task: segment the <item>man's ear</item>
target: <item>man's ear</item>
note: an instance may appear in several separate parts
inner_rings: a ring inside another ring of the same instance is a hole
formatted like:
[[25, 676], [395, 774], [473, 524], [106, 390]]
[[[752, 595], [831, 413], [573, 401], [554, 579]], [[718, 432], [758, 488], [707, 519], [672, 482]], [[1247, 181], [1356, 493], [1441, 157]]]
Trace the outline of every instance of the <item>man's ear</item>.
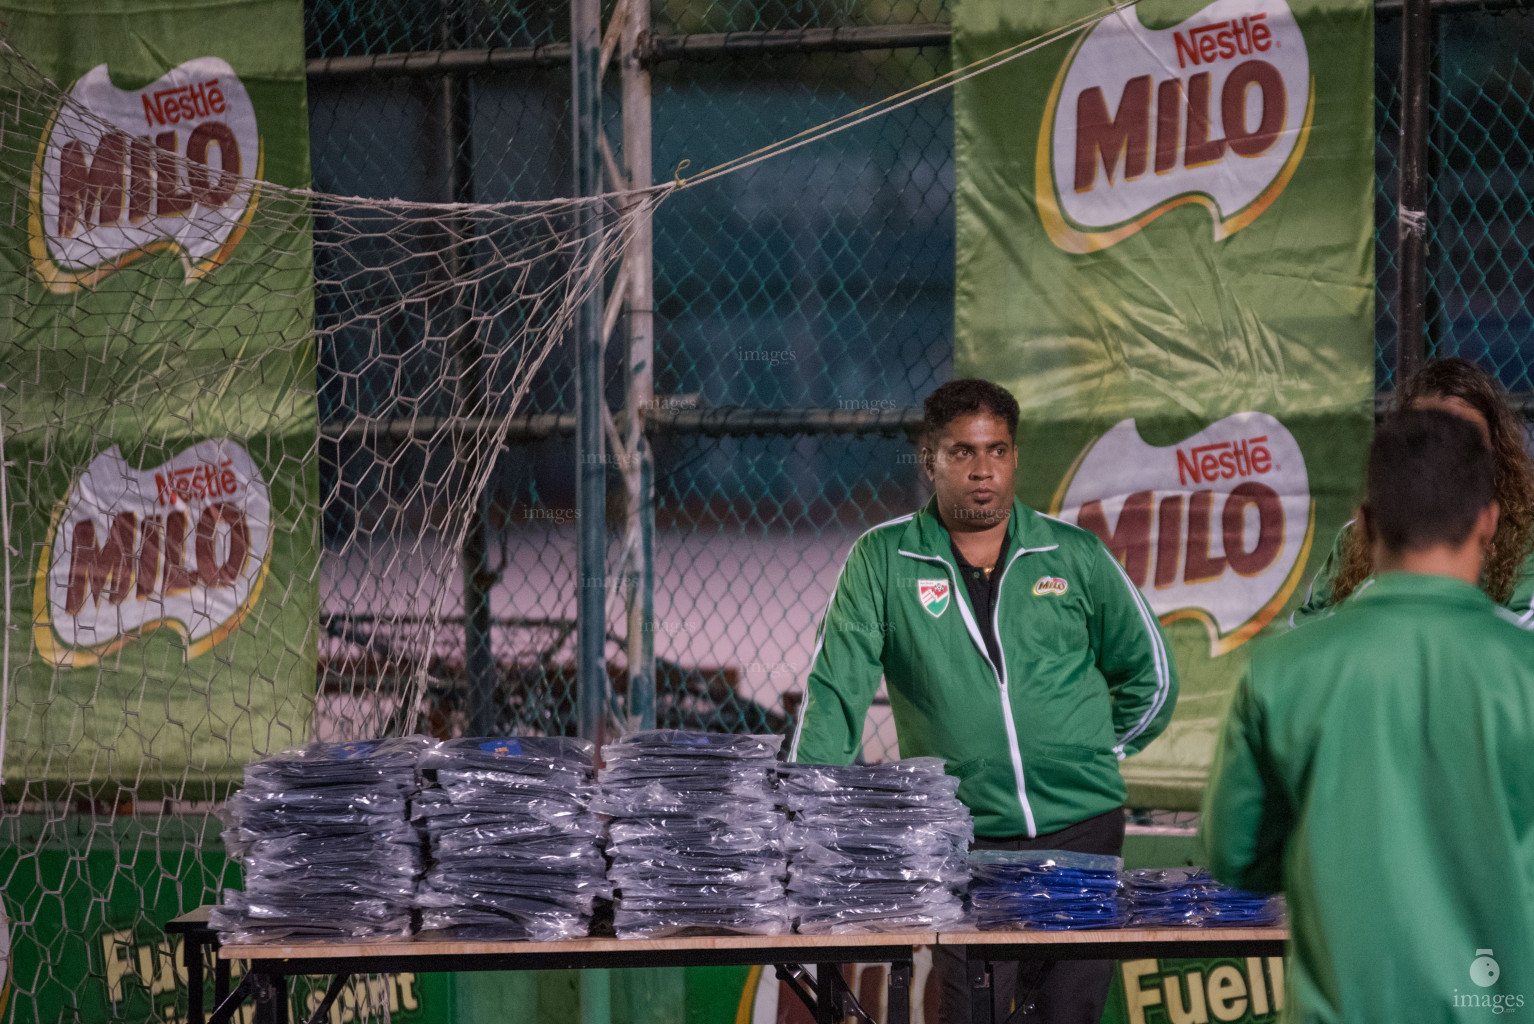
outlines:
[[1479, 513], [1475, 528], [1475, 533], [1483, 550], [1489, 550], [1500, 519], [1500, 506], [1494, 499]]
[[934, 466], [935, 452], [925, 441], [918, 447], [918, 465], [924, 477], [930, 481], [934, 479]]

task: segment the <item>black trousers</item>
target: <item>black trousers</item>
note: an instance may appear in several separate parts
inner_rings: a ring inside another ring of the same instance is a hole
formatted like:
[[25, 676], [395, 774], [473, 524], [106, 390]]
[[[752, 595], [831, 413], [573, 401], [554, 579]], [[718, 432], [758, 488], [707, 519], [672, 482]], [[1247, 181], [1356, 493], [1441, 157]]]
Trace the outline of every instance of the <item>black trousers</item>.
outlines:
[[[1059, 961], [1055, 962], [997, 963], [993, 966], [994, 1020], [1002, 1024], [1016, 1008], [1021, 1010], [1016, 1019], [1031, 1024], [1100, 1024], [1112, 973], [1112, 961]], [[1064, 829], [1032, 838], [976, 839], [973, 849], [1034, 850], [1062, 850], [1116, 856], [1121, 855], [1125, 831], [1125, 815], [1121, 808], [1083, 820]], [[962, 949], [939, 945], [932, 949], [933, 965], [941, 983], [941, 1024], [969, 1024], [969, 992]]]

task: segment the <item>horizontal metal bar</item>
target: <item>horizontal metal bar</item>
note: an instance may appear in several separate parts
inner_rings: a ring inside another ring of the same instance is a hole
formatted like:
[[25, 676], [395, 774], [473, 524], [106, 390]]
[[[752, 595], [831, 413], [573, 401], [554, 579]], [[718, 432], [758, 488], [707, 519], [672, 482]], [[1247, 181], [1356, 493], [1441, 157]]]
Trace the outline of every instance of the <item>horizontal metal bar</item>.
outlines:
[[[661, 409], [645, 413], [647, 433], [690, 433], [711, 436], [895, 433], [913, 434], [921, 428], [921, 408], [832, 409], [826, 408], [755, 409], [726, 407], [702, 409]], [[487, 435], [501, 428], [497, 422], [480, 417], [417, 417], [409, 419], [382, 419], [366, 418], [321, 424], [321, 437], [331, 441], [391, 440], [401, 442], [453, 437], [462, 433]], [[506, 424], [504, 436], [508, 442], [525, 442], [575, 434], [575, 415], [560, 413], [515, 416]]]
[[[346, 421], [321, 423], [320, 435], [327, 440], [387, 440], [400, 441], [423, 440], [436, 437], [451, 438], [461, 434], [487, 434], [500, 428], [500, 422], [481, 417], [435, 417], [424, 416], [405, 419], [390, 419], [361, 417]], [[532, 441], [560, 435], [573, 436], [575, 429], [575, 415], [570, 413], [521, 415], [512, 417], [505, 427], [505, 438], [509, 441]]]
[[570, 59], [569, 43], [560, 42], [531, 47], [496, 47], [330, 57], [311, 59], [306, 62], [306, 75], [310, 81], [336, 81], [372, 75], [404, 77], [455, 74], [567, 66]]
[[[897, 49], [923, 46], [948, 47], [952, 32], [947, 24], [922, 25], [850, 26], [832, 28], [650, 36], [644, 47], [641, 62], [705, 60], [738, 55], [776, 55]], [[306, 62], [306, 74], [310, 80], [337, 80], [369, 75], [426, 76], [549, 67], [569, 64], [570, 44], [559, 42], [529, 47], [493, 47], [315, 58]]]
[[[915, 435], [920, 431], [923, 418], [920, 407], [861, 409], [806, 408], [762, 409], [728, 407], [701, 409], [661, 409], [645, 414], [646, 431], [650, 434], [698, 434], [706, 436], [777, 436], [809, 434], [856, 435], [860, 434]], [[497, 430], [497, 424], [479, 417], [419, 417], [411, 419], [363, 419], [321, 425], [321, 436], [329, 441], [386, 439], [399, 442], [451, 437], [459, 432], [486, 433]], [[559, 413], [516, 416], [505, 427], [506, 442], [522, 443], [575, 434], [574, 414]], [[1519, 392], [1508, 395], [1509, 406], [1526, 419], [1534, 420], [1534, 392]], [[1394, 392], [1378, 392], [1373, 399], [1376, 419], [1385, 416], [1393, 407]]]
[[647, 433], [691, 433], [709, 436], [739, 436], [762, 435], [900, 433], [912, 434], [919, 430], [922, 422], [922, 411], [919, 407], [860, 409], [801, 408], [777, 409], [752, 409], [729, 407], [691, 410], [662, 410], [645, 414]]
[[828, 28], [722, 33], [651, 37], [645, 62], [701, 60], [744, 55], [758, 56], [823, 52], [849, 52], [926, 47], [947, 47], [951, 40], [951, 28], [948, 24], [935, 23], [922, 25], [848, 26]]
[[[1534, 0], [1430, 0], [1429, 7], [1432, 14], [1459, 14], [1485, 12], [1496, 13], [1526, 9], [1534, 9]], [[1399, 16], [1403, 8], [1403, 0], [1376, 0], [1375, 7], [1376, 15]]]
[[[951, 26], [942, 22], [920, 25], [848, 26], [825, 28], [651, 36], [644, 45], [641, 61], [648, 65], [664, 61], [703, 61], [729, 57], [789, 55], [823, 52], [850, 52], [950, 46]], [[338, 81], [365, 76], [429, 76], [543, 68], [568, 65], [571, 46], [563, 41], [527, 47], [488, 47], [316, 58], [306, 61], [306, 75], [312, 82]], [[1452, 14], [1534, 9], [1534, 0], [1430, 0], [1433, 13]], [[1395, 16], [1401, 13], [1402, 0], [1375, 0], [1376, 15]]]

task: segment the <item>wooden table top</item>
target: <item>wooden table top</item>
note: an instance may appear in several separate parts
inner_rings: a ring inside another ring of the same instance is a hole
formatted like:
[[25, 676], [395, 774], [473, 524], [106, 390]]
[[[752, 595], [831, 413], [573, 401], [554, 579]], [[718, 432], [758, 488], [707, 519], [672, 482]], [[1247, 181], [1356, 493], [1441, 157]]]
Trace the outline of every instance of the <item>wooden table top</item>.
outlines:
[[646, 939], [586, 938], [546, 942], [518, 940], [507, 941], [412, 939], [366, 943], [323, 942], [221, 946], [219, 956], [224, 959], [293, 959], [346, 957], [517, 954], [548, 954], [755, 949], [811, 949], [821, 947], [905, 947], [936, 944], [937, 936], [932, 930], [889, 933], [809, 935], [717, 935]]
[[1227, 941], [1287, 941], [1289, 934], [1286, 927], [1260, 927], [1254, 928], [1189, 926], [1185, 927], [1154, 927], [1111, 929], [1063, 929], [1059, 930], [1019, 929], [947, 931], [939, 933], [938, 940], [940, 945], [999, 945], [1157, 942], [1161, 943]]
[[1101, 943], [1137, 943], [1286, 941], [1289, 933], [1285, 927], [1243, 928], [1162, 927], [1154, 928], [1047, 930], [1033, 929], [941, 932], [917, 931], [807, 935], [720, 935], [646, 939], [586, 938], [548, 942], [518, 941], [445, 940], [416, 938], [372, 943], [316, 942], [284, 944], [224, 945], [218, 952], [222, 959], [281, 959], [518, 954], [549, 954], [756, 949], [787, 951], [829, 947], [907, 947], [923, 945], [1059, 945]]

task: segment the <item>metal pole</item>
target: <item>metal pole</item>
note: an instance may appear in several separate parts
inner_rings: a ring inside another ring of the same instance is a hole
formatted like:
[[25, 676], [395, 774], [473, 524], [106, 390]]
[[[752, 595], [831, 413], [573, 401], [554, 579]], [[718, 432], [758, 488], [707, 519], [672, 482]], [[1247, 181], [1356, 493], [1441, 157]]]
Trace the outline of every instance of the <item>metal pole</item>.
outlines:
[[[626, 251], [627, 295], [627, 441], [630, 457], [624, 462], [629, 536], [633, 542], [628, 585], [628, 719], [632, 728], [649, 729], [655, 726], [655, 665], [653, 619], [653, 560], [654, 508], [653, 455], [643, 422], [653, 405], [653, 226], [648, 208], [636, 219]], [[651, 148], [651, 80], [642, 52], [650, 27], [649, 0], [628, 0], [620, 44], [622, 93], [624, 170], [629, 188], [645, 188], [652, 183]]]
[[[465, 532], [460, 558], [462, 576], [468, 730], [475, 736], [493, 735], [501, 729], [496, 699], [498, 672], [492, 652], [490, 590], [497, 578], [489, 569], [488, 486], [477, 498]], [[443, 127], [445, 199], [453, 204], [474, 202], [471, 138], [472, 108], [468, 83], [443, 74], [438, 85], [439, 118]], [[486, 390], [483, 379], [483, 345], [472, 326], [468, 310], [462, 308], [469, 292], [451, 291], [453, 304], [452, 349], [460, 376], [458, 388], [461, 416], [486, 417]], [[461, 216], [449, 221], [449, 267], [455, 283], [465, 281], [471, 273], [470, 226]], [[455, 444], [460, 486], [470, 486], [483, 470], [483, 459], [493, 458], [470, 433], [459, 434]], [[439, 30], [443, 47], [451, 44], [452, 7], [444, 3]]]
[[[607, 685], [605, 654], [605, 472], [603, 427], [602, 334], [604, 303], [600, 281], [578, 309], [573, 330], [576, 359], [577, 405], [577, 509], [579, 537], [577, 557], [578, 712], [580, 736], [600, 742], [606, 717]], [[592, 196], [601, 191], [598, 132], [602, 130], [599, 70], [600, 0], [571, 0], [573, 154], [576, 196]], [[578, 212], [581, 243], [576, 258], [583, 268], [596, 258], [602, 214], [596, 206], [585, 203]]]
[[1395, 383], [1396, 387], [1422, 364], [1425, 353], [1426, 240], [1426, 164], [1430, 42], [1432, 26], [1428, 0], [1407, 0], [1403, 3], [1401, 85], [1402, 101], [1398, 193], [1398, 258], [1399, 272], [1397, 313], [1398, 333]]

